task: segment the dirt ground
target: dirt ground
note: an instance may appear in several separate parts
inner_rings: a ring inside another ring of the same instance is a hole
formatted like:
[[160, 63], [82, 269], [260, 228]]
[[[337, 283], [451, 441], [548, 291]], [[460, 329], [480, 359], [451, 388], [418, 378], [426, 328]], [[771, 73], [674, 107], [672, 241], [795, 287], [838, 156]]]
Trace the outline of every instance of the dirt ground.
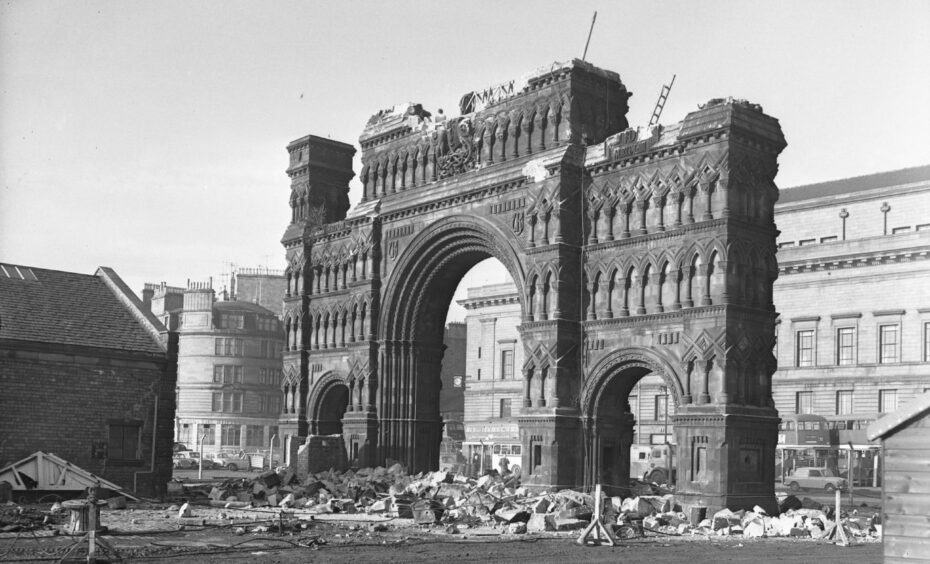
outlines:
[[[836, 546], [825, 540], [780, 538], [744, 539], [739, 537], [667, 536], [647, 532], [646, 537], [626, 540], [616, 547], [585, 547], [575, 544], [579, 532], [508, 535], [493, 527], [464, 528], [456, 535], [441, 525], [419, 526], [406, 519], [387, 519], [365, 515], [325, 515], [285, 522], [285, 533], [279, 534], [271, 511], [194, 507], [194, 517], [206, 524], [185, 525], [179, 530], [176, 511], [169, 511], [165, 505], [121, 510], [102, 509], [101, 518], [110, 531], [102, 538], [114, 547], [119, 557], [131, 562], [251, 562], [274, 563], [307, 562], [345, 563], [464, 562], [648, 562], [652, 564], [691, 562], [765, 562], [836, 564], [881, 562], [881, 542], [857, 543], [849, 547]], [[0, 534], [0, 562], [58, 561], [78, 539], [47, 530]]]

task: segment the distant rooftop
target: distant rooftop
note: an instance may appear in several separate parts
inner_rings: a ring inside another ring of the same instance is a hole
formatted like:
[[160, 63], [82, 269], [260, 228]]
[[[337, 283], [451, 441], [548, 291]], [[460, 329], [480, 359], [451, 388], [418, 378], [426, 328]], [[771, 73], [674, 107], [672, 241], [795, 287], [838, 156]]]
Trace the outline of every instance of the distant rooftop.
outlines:
[[886, 187], [897, 186], [925, 182], [930, 182], [930, 165], [920, 166], [860, 176], [817, 183], [782, 189], [779, 196], [778, 205], [825, 197], [838, 196]]

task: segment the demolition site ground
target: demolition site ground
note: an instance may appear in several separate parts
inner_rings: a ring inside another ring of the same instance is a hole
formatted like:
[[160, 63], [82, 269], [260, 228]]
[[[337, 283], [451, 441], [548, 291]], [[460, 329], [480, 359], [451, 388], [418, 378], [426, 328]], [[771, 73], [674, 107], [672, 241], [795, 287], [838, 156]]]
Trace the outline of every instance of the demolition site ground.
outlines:
[[[399, 468], [369, 469], [346, 473], [324, 472], [299, 481], [288, 471], [218, 476], [199, 482], [190, 478], [172, 483], [173, 498], [164, 502], [128, 502], [119, 495], [100, 507], [101, 536], [116, 554], [97, 547], [97, 557], [134, 562], [352, 562], [651, 562], [769, 562], [868, 563], [881, 561], [880, 521], [876, 518], [878, 499], [859, 496], [857, 507], [844, 506], [839, 521], [849, 544], [836, 543], [833, 509], [809, 497], [780, 496], [781, 515], [770, 516], [761, 511], [718, 512], [694, 523], [677, 507], [673, 492], [657, 484], [634, 484], [628, 496], [602, 497], [602, 521], [615, 536], [617, 545], [581, 546], [576, 542], [596, 511], [593, 492], [571, 491], [530, 493], [513, 476], [472, 478], [438, 472], [409, 477]], [[47, 497], [30, 504], [22, 496], [0, 506], [0, 562], [58, 561], [77, 543], [87, 543], [64, 508]], [[87, 561], [83, 545], [77, 554], [79, 561]]]

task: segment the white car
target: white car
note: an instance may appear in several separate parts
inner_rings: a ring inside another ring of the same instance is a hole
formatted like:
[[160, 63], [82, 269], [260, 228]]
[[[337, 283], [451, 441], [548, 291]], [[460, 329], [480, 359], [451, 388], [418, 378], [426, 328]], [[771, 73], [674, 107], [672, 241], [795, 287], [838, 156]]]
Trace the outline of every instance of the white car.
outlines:
[[844, 491], [847, 487], [847, 480], [836, 475], [831, 469], [824, 467], [803, 467], [796, 468], [794, 472], [785, 479], [789, 489], [794, 492], [804, 489], [823, 489], [829, 492], [832, 492], [838, 489]]
[[222, 468], [231, 471], [236, 471], [241, 467], [248, 468], [248, 461], [227, 453], [216, 453], [210, 458], [215, 468]]

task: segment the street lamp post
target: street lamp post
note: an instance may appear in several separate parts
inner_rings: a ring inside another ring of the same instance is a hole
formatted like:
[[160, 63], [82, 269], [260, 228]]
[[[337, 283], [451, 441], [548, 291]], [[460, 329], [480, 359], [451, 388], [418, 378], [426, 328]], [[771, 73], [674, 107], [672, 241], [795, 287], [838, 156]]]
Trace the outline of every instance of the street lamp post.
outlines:
[[204, 452], [203, 448], [205, 439], [207, 433], [208, 427], [206, 427], [200, 437], [199, 444], [199, 462], [198, 479], [202, 479], [203, 470], [204, 462]]

